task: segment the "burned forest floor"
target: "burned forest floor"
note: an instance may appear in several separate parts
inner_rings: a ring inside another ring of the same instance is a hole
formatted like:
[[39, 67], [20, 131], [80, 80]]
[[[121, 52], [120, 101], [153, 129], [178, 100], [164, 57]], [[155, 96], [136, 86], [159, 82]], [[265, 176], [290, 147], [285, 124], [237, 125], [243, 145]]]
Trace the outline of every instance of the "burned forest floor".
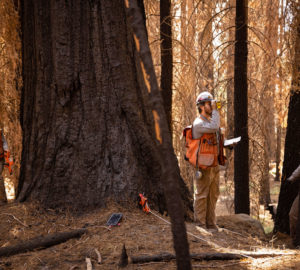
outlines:
[[[87, 214], [75, 216], [67, 212], [48, 209], [42, 209], [37, 205], [30, 203], [9, 203], [0, 207], [0, 233], [1, 237], [0, 244], [1, 248], [17, 244], [37, 236], [69, 231], [85, 227], [88, 231], [78, 238], [74, 238], [60, 244], [41, 249], [9, 256], [0, 257], [0, 269], [60, 269], [65, 270], [88, 269], [90, 262], [94, 269], [120, 269], [118, 265], [120, 261], [123, 245], [125, 245], [128, 257], [147, 255], [155, 255], [168, 252], [174, 254], [171, 230], [169, 223], [169, 217], [161, 215], [155, 212], [147, 214], [133, 204], [125, 207], [111, 202], [106, 208], [96, 210]], [[242, 254], [244, 259], [236, 260], [192, 260], [193, 269], [300, 269], [300, 250], [291, 249], [291, 241], [288, 235], [266, 235], [258, 227], [243, 225], [243, 223], [234, 224], [230, 219], [218, 217], [218, 225], [223, 228], [218, 232], [199, 231], [193, 222], [186, 222], [190, 253], [202, 254], [219, 253], [229, 253]], [[164, 262], [153, 262], [134, 264], [129, 259], [129, 264], [123, 269], [177, 269], [175, 260]], [[122, 213], [123, 217], [118, 226], [108, 227], [106, 223], [112, 213]]]

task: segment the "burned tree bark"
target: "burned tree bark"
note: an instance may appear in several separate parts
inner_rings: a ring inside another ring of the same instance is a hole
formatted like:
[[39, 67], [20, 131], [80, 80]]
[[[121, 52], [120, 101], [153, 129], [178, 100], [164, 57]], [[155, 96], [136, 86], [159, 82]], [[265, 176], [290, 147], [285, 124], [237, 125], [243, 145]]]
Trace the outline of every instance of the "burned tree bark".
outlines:
[[[295, 49], [293, 68], [293, 72], [291, 94], [288, 112], [287, 133], [286, 131], [285, 147], [284, 158], [279, 198], [274, 230], [286, 233], [290, 232], [289, 223], [289, 212], [293, 202], [299, 192], [299, 181], [292, 183], [286, 180], [300, 164], [300, 124], [299, 126], [300, 118], [300, 67], [300, 15], [298, 11], [296, 18], [297, 26], [295, 33], [296, 34]], [[300, 245], [300, 220], [298, 216], [298, 226], [297, 237], [298, 245]]]
[[22, 104], [21, 117], [23, 132], [23, 144], [22, 161], [18, 200], [22, 201], [32, 199], [38, 200], [47, 207], [58, 207], [71, 206], [75, 211], [104, 205], [108, 198], [121, 202], [128, 199], [136, 199], [138, 193], [143, 192], [153, 204], [162, 211], [166, 209], [161, 181], [162, 171], [150, 102], [130, 29], [127, 23], [124, 3], [119, 1], [48, 1], [44, 3], [34, 0], [22, 1], [23, 65], [24, 88], [22, 95]]
[[274, 232], [278, 231], [286, 233], [289, 233], [290, 230], [289, 225], [289, 212], [294, 200], [299, 192], [299, 181], [292, 183], [286, 180], [300, 164], [300, 140], [299, 142], [300, 130], [299, 122], [300, 120], [300, 92], [295, 92], [291, 94], [289, 107], [287, 131], [285, 145], [285, 151], [284, 158], [280, 191], [275, 223]]
[[35, 249], [47, 248], [51, 246], [59, 244], [69, 240], [70, 239], [79, 237], [85, 233], [89, 232], [88, 231], [87, 229], [79, 229], [75, 230], [66, 232], [61, 232], [50, 234], [43, 236], [41, 236], [27, 240], [15, 245], [11, 246], [0, 247], [0, 257], [5, 256], [9, 256], [34, 250]]
[[241, 142], [235, 147], [234, 158], [234, 178], [235, 194], [234, 199], [235, 209], [235, 213], [243, 213], [250, 214], [249, 182], [249, 149], [248, 126], [248, 94], [247, 71], [247, 59], [248, 55], [247, 40], [247, 35], [248, 0], [237, 1], [236, 2], [236, 39], [235, 48], [234, 71], [234, 119], [235, 129], [234, 133], [235, 137], [240, 136], [242, 137]]
[[183, 205], [181, 200], [179, 191], [180, 189], [179, 182], [181, 178], [177, 161], [172, 145], [171, 134], [168, 126], [168, 122], [159, 89], [152, 60], [145, 27], [142, 23], [142, 17], [136, 0], [125, 0], [127, 10], [127, 14], [130, 19], [136, 46], [138, 52], [141, 60], [141, 66], [143, 70], [145, 84], [147, 87], [150, 102], [152, 103], [152, 111], [155, 124], [155, 129], [156, 137], [159, 143], [160, 154], [159, 156], [162, 166], [164, 192], [166, 196], [167, 206], [171, 218], [174, 248], [176, 253], [177, 269], [191, 269], [191, 265], [189, 251], [186, 229], [184, 221], [184, 216]]

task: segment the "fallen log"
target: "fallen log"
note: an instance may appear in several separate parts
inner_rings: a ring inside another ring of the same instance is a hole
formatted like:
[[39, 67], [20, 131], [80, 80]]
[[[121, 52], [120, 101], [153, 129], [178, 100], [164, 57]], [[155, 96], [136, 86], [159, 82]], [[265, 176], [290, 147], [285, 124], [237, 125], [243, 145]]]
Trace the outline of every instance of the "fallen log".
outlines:
[[[123, 245], [119, 266], [121, 268], [125, 267], [130, 263], [135, 264], [139, 264], [151, 262], [159, 262], [163, 261], [167, 262], [176, 259], [176, 256], [173, 254], [165, 252], [166, 253], [162, 253], [155, 255], [150, 255], [134, 256], [128, 257], [125, 245]], [[245, 258], [245, 256], [240, 254], [226, 253], [201, 253], [199, 254], [190, 254], [191, 259], [198, 260], [235, 260]]]
[[49, 234], [45, 236], [41, 236], [27, 240], [15, 245], [3, 247], [0, 248], [0, 257], [5, 256], [9, 256], [34, 250], [34, 249], [41, 248], [45, 248], [62, 243], [70, 239], [79, 237], [83, 234], [87, 232], [87, 229], [79, 229], [67, 232], [62, 232], [51, 234]]
[[[199, 254], [190, 254], [191, 259], [198, 260], [236, 260], [245, 258], [245, 256], [239, 254], [229, 253], [201, 253]], [[155, 255], [151, 255], [135, 256], [129, 257], [129, 262], [130, 262], [134, 264], [141, 263], [155, 262], [164, 261], [170, 261], [176, 259], [176, 255], [169, 253], [162, 253], [160, 254]]]
[[[268, 253], [263, 254], [255, 253], [250, 252], [249, 254], [227, 253], [194, 253], [190, 254], [191, 259], [196, 260], [204, 260], [208, 261], [213, 260], [239, 260], [247, 258], [256, 258], [267, 257], [271, 256], [271, 257], [283, 255], [284, 254]], [[135, 264], [139, 264], [153, 262], [167, 262], [176, 259], [176, 255], [166, 252], [154, 255], [150, 255], [134, 256], [128, 257], [125, 246], [124, 244], [119, 265], [121, 267], [125, 267], [130, 263]]]

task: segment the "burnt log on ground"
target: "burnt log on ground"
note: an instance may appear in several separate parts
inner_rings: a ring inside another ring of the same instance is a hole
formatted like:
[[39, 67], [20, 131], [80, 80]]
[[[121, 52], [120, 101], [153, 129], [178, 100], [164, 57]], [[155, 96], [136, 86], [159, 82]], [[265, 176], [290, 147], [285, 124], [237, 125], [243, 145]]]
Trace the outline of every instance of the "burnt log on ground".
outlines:
[[[210, 253], [191, 253], [190, 255], [191, 259], [196, 260], [200, 260], [200, 261], [204, 260], [208, 261], [215, 260], [239, 260], [247, 258], [254, 258], [271, 257], [283, 255], [283, 254], [270, 253], [261, 254], [251, 253], [247, 254], [229, 253], [223, 253], [214, 252]], [[126, 267], [129, 263], [134, 264], [140, 264], [152, 262], [168, 262], [177, 259], [175, 255], [167, 252], [159, 253], [161, 254], [149, 255], [134, 256], [128, 257], [125, 246], [123, 246], [121, 257], [119, 264], [120, 267]]]
[[[246, 257], [240, 254], [226, 253], [202, 253], [198, 254], [190, 254], [192, 260], [237, 260], [245, 258]], [[175, 259], [176, 258], [174, 254], [168, 253], [160, 253], [162, 254], [153, 255], [133, 256], [129, 258], [129, 262], [134, 263], [132, 264], [141, 263], [153, 262], [164, 261], [170, 261]]]
[[46, 235], [47, 236], [41, 236], [27, 240], [15, 245], [3, 247], [0, 248], [0, 257], [5, 256], [9, 256], [34, 250], [35, 249], [47, 248], [48, 247], [62, 243], [70, 239], [79, 237], [88, 231], [86, 230], [88, 229], [79, 229], [75, 230], [71, 230], [73, 231], [55, 233]]

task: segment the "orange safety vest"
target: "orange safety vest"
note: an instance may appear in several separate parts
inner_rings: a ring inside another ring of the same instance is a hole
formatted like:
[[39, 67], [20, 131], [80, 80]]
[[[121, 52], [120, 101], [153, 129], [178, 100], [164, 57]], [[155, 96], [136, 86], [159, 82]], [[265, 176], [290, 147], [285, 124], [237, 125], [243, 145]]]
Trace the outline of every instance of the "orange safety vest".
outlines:
[[192, 134], [192, 126], [189, 126], [184, 129], [183, 134], [185, 138], [185, 142], [186, 150], [185, 159], [191, 163], [195, 168], [200, 169], [206, 169], [212, 167], [216, 167], [218, 164], [223, 165], [225, 164], [225, 158], [223, 154], [223, 135], [214, 133], [204, 133], [201, 137], [197, 139], [193, 139]]

